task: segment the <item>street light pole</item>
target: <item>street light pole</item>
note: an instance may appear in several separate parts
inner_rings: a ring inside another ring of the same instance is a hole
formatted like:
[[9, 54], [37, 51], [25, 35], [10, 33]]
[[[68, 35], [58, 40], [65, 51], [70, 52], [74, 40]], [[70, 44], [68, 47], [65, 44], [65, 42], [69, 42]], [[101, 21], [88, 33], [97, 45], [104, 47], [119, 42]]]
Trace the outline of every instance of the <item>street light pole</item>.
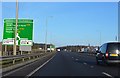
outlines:
[[16, 55], [16, 44], [17, 36], [16, 38], [17, 32], [18, 20], [18, 0], [16, 0], [16, 21], [15, 32], [14, 37], [15, 35], [14, 40], [14, 44], [13, 51], [13, 55]]
[[100, 32], [100, 46], [101, 44], [101, 30]]
[[47, 51], [47, 26], [48, 20], [46, 16], [46, 30], [45, 41], [45, 54]]
[[[46, 19], [46, 30], [45, 41], [45, 54], [47, 51], [47, 37], [48, 33], [47, 30], [48, 22], [48, 18], [47, 16]], [[49, 17], [53, 17], [51, 16], [50, 16]]]
[[115, 41], [118, 41], [118, 37], [116, 35], [115, 37]]

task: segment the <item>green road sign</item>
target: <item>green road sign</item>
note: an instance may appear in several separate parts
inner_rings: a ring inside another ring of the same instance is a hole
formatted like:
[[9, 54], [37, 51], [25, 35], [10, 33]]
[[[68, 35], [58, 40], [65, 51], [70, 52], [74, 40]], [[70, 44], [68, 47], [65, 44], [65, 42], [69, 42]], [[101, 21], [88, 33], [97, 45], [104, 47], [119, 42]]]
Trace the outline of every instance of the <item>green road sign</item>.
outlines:
[[50, 50], [54, 51], [55, 49], [55, 45], [50, 45]]
[[[33, 20], [29, 19], [18, 19], [17, 36], [16, 34], [17, 38], [17, 42], [16, 40], [17, 45], [32, 45], [33, 30]], [[3, 40], [3, 45], [13, 45], [14, 43], [14, 39], [15, 29], [16, 23], [16, 19], [4, 19], [4, 25]]]
[[55, 48], [55, 45], [50, 45], [50, 48]]

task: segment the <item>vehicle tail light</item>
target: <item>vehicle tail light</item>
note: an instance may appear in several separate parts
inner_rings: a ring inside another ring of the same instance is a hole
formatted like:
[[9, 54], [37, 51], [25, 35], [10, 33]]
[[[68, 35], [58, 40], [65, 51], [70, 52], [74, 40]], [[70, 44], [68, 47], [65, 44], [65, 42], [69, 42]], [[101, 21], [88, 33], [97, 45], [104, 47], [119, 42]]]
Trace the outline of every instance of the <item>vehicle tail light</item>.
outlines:
[[108, 58], [108, 52], [106, 52], [106, 58]]

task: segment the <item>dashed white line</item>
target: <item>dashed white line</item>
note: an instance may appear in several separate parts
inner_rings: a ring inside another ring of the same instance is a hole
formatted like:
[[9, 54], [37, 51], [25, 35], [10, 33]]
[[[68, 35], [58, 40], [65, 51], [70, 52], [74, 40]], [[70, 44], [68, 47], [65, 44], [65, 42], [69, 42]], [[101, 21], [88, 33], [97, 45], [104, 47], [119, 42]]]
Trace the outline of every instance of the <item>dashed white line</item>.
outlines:
[[74, 59], [77, 61], [79, 59]]
[[109, 77], [113, 78], [111, 75], [105, 72], [103, 72], [101, 73]]
[[92, 68], [94, 68], [94, 66], [89, 66]]
[[83, 64], [87, 65], [88, 64], [84, 62]]
[[74, 58], [73, 56], [72, 58]]
[[53, 59], [53, 58], [55, 55], [52, 57], [47, 61], [37, 68], [29, 74], [26, 76], [29, 77], [31, 76], [40, 69], [45, 65], [52, 59]]

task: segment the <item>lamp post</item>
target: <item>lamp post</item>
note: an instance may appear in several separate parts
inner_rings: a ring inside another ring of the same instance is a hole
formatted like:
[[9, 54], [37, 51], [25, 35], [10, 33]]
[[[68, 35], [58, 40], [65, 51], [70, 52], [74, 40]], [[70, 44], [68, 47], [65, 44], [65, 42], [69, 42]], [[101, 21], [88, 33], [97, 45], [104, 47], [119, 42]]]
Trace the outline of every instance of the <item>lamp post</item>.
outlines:
[[100, 32], [100, 46], [101, 44], [101, 30]]
[[118, 41], [118, 37], [116, 35], [115, 37], [115, 41]]
[[46, 18], [46, 28], [45, 41], [45, 54], [47, 51], [47, 37], [48, 33], [47, 29], [48, 23], [48, 18], [52, 18], [54, 16], [49, 16], [47, 17]]

